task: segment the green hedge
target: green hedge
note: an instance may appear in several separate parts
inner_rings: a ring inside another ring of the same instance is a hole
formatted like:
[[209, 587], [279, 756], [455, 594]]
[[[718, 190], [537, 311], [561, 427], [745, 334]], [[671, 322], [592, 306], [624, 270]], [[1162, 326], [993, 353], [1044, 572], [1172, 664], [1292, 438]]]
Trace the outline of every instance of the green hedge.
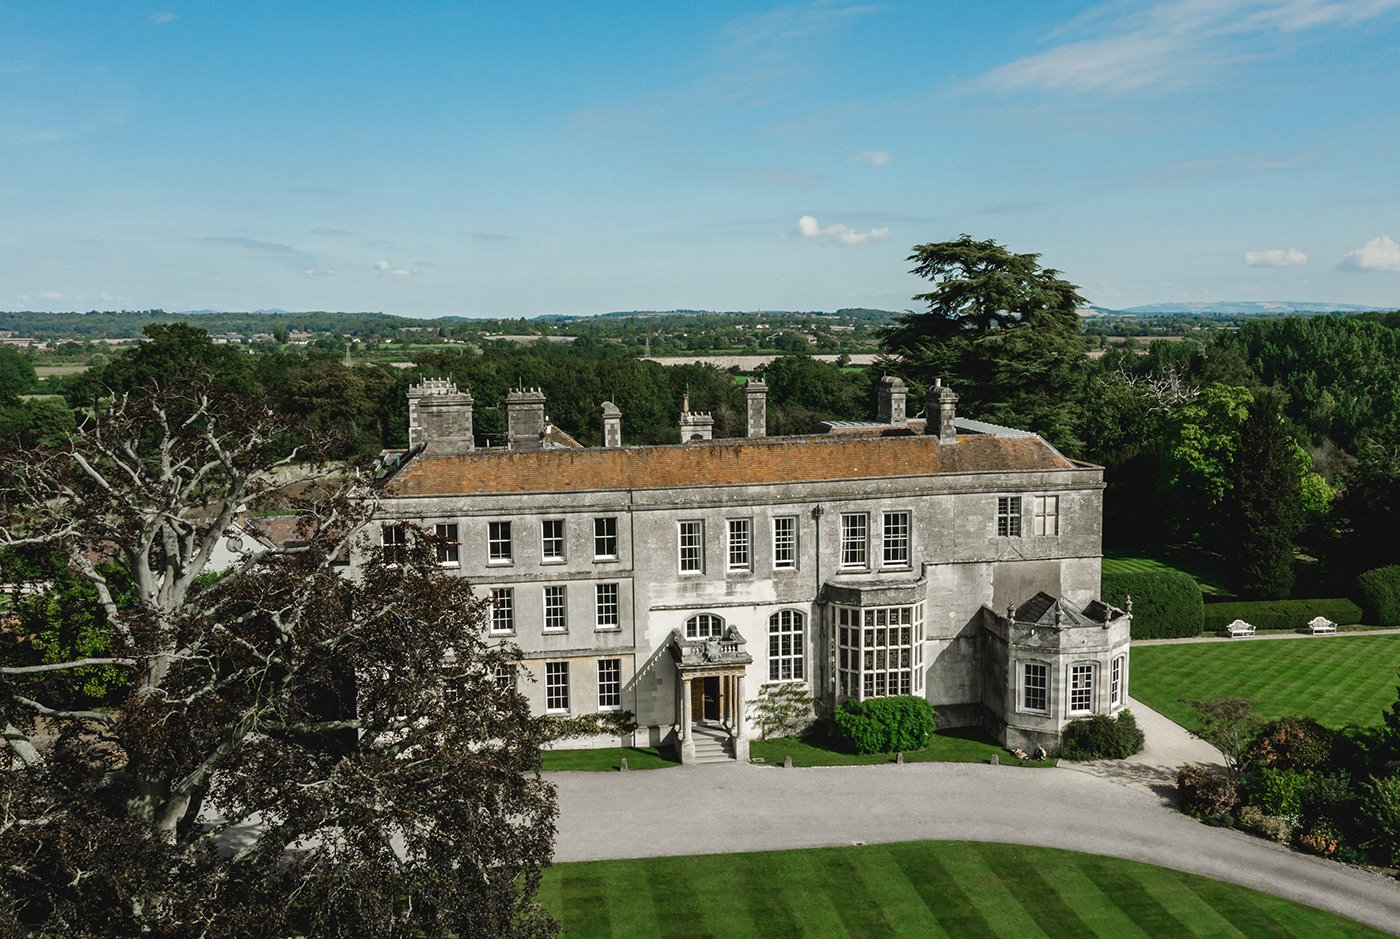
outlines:
[[1380, 626], [1400, 626], [1400, 565], [1390, 565], [1365, 572], [1357, 578], [1358, 597], [1364, 606], [1367, 619]]
[[1345, 598], [1284, 600], [1213, 603], [1205, 606], [1204, 626], [1207, 631], [1223, 631], [1229, 623], [1237, 619], [1242, 619], [1260, 629], [1299, 630], [1315, 617], [1320, 615], [1340, 625], [1351, 625], [1361, 622], [1362, 610], [1358, 605]]
[[1101, 598], [1120, 609], [1125, 607], [1129, 595], [1133, 601], [1132, 639], [1190, 637], [1199, 635], [1202, 629], [1203, 599], [1199, 584], [1189, 574], [1173, 571], [1103, 573]]
[[1138, 752], [1143, 748], [1145, 740], [1144, 735], [1131, 712], [1124, 708], [1115, 719], [1102, 714], [1070, 721], [1062, 732], [1058, 753], [1059, 757], [1076, 760], [1124, 759]]
[[837, 706], [833, 715], [834, 735], [858, 754], [914, 751], [924, 748], [935, 731], [935, 711], [927, 700], [919, 696], [905, 695], [845, 702]]

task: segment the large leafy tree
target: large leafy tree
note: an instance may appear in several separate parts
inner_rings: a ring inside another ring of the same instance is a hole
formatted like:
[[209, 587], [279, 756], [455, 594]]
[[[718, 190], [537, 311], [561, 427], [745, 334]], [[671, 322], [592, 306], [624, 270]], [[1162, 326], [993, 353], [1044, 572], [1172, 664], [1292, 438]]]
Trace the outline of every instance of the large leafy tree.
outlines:
[[[299, 517], [299, 544], [255, 549], [257, 512], [285, 497], [271, 471], [296, 456], [282, 451], [287, 429], [253, 403], [187, 385], [116, 397], [63, 446], [4, 456], [0, 464], [0, 543], [58, 553], [88, 585], [108, 636], [76, 657], [36, 656], [11, 629], [0, 629], [0, 721], [5, 743], [0, 781], [0, 933], [81, 936], [446, 935], [535, 934], [553, 928], [533, 899], [540, 872], [550, 858], [555, 810], [552, 788], [538, 774], [538, 748], [555, 730], [496, 676], [519, 652], [483, 642], [482, 606], [464, 580], [443, 576], [426, 535], [387, 558], [358, 534], [373, 508], [373, 486], [356, 478], [326, 481], [292, 507]], [[118, 669], [127, 677], [104, 707], [74, 703], [72, 673], [93, 668]], [[231, 567], [216, 578], [210, 566], [221, 551], [232, 551]], [[367, 559], [350, 574], [339, 561], [351, 553]]]
[[1085, 301], [1057, 270], [1040, 267], [1038, 253], [1015, 253], [993, 240], [978, 241], [963, 233], [957, 240], [917, 245], [910, 256], [913, 273], [933, 282], [932, 290], [913, 297], [928, 309], [906, 314], [883, 333], [883, 344], [891, 365], [913, 381], [926, 385], [940, 377], [960, 394], [960, 410], [979, 418], [1023, 427], [1040, 432], [1061, 446], [1077, 450], [1075, 430], [1078, 397], [1087, 370], [1077, 310]]

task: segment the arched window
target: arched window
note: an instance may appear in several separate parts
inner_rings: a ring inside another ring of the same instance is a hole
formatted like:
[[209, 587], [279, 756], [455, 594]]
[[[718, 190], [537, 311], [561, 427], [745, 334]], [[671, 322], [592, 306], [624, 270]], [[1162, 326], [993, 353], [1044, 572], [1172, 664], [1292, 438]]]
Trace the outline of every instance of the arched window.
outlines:
[[770, 680], [800, 680], [805, 678], [804, 661], [804, 631], [805, 617], [801, 612], [794, 610], [780, 610], [769, 618], [769, 664]]
[[724, 623], [720, 617], [712, 614], [704, 613], [692, 617], [686, 621], [685, 635], [689, 639], [697, 639], [718, 638], [722, 634]]

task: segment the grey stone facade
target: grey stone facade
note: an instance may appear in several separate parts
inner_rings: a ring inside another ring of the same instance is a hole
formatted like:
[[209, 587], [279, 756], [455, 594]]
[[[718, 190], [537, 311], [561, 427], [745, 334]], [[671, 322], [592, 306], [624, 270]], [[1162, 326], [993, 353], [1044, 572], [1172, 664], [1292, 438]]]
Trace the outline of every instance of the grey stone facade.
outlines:
[[[1128, 615], [1099, 603], [1103, 470], [1066, 459], [1037, 436], [956, 418], [952, 390], [938, 386], [930, 391], [931, 434], [903, 418], [902, 383], [882, 390], [881, 422], [846, 422], [828, 435], [786, 438], [754, 436], [764, 389], [751, 388], [748, 439], [708, 440], [702, 414], [681, 414], [681, 445], [629, 448], [605, 429], [606, 447], [580, 450], [514, 449], [410, 452], [384, 486], [380, 524], [455, 525], [460, 548], [453, 572], [470, 579], [480, 595], [509, 590], [511, 639], [523, 650], [521, 691], [541, 713], [566, 698], [568, 714], [615, 706], [636, 714], [638, 745], [672, 744], [693, 757], [695, 733], [706, 725], [727, 737], [729, 756], [746, 755], [752, 701], [771, 682], [801, 681], [827, 709], [844, 697], [921, 693], [936, 707], [940, 725], [979, 725], [1010, 746], [1053, 746], [1072, 710], [1114, 713], [1127, 697]], [[1045, 699], [1026, 694], [1026, 663], [1037, 681], [1044, 665]], [[615, 408], [603, 411], [604, 424], [622, 419]]]

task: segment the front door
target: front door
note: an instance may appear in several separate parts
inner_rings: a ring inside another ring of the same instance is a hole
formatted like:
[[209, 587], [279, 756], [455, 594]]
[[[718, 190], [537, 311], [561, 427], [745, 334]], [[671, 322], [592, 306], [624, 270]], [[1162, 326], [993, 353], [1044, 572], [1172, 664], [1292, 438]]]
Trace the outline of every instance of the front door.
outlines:
[[721, 689], [721, 680], [718, 676], [693, 679], [691, 687], [692, 709], [691, 717], [693, 721], [720, 721], [722, 712]]

